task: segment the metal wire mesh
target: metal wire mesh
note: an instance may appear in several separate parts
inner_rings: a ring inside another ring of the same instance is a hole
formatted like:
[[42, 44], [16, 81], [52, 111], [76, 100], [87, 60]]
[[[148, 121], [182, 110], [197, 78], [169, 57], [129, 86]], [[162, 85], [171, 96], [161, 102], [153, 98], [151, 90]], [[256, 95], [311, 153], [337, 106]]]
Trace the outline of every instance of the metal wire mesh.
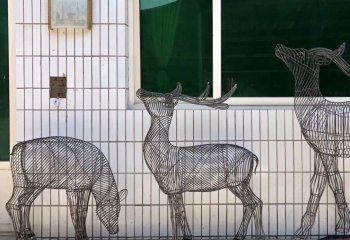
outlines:
[[[129, 59], [127, 33], [129, 31], [127, 11], [128, 0], [93, 0], [93, 22], [92, 31], [65, 29], [48, 31], [47, 20], [47, 0], [16, 0], [16, 36], [17, 40], [16, 55], [17, 85], [16, 89], [17, 109], [17, 140], [22, 141], [49, 136], [66, 136], [81, 139], [91, 143], [101, 150], [108, 160], [119, 189], [127, 188], [129, 193], [126, 199], [121, 202], [121, 210], [119, 218], [119, 232], [116, 236], [110, 235], [95, 215], [96, 203], [90, 198], [86, 224], [87, 234], [90, 238], [121, 239], [163, 239], [172, 237], [172, 231], [167, 197], [161, 191], [154, 177], [146, 165], [142, 152], [142, 145], [151, 121], [146, 110], [127, 109], [128, 81], [128, 63]], [[313, 173], [313, 165], [314, 153], [304, 138], [292, 108], [232, 108], [228, 110], [216, 110], [200, 107], [179, 107], [174, 112], [173, 120], [169, 130], [170, 141], [178, 147], [202, 144], [233, 144], [241, 146], [254, 153], [260, 161], [256, 174], [251, 175], [251, 189], [264, 203], [262, 218], [266, 237], [291, 237], [298, 228], [306, 208], [310, 191], [310, 180]], [[183, 199], [189, 226], [195, 238], [232, 239], [237, 232], [243, 215], [242, 202], [226, 189], [213, 192], [198, 192], [184, 193]], [[74, 228], [70, 216], [66, 194], [60, 190], [46, 189], [37, 198], [32, 205], [30, 216], [32, 227], [38, 238], [48, 239], [55, 238], [74, 239]], [[319, 208], [311, 234], [313, 238], [318, 239], [327, 235], [334, 235], [337, 221], [337, 212], [333, 194], [327, 187], [320, 201]], [[49, 102], [49, 75], [59, 76], [66, 72], [68, 88], [67, 99], [60, 99], [58, 106], [53, 98]], [[339, 171], [345, 185], [350, 175], [350, 163], [343, 157], [338, 160]], [[247, 231], [247, 239], [255, 235], [254, 228], [250, 224]], [[349, 193], [345, 188], [345, 198], [349, 199]]]

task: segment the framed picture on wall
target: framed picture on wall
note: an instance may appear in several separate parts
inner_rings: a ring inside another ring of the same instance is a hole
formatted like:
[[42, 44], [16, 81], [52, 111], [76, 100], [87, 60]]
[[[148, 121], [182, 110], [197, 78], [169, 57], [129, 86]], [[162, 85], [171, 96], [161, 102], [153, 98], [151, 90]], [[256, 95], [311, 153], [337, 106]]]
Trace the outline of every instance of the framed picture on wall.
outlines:
[[49, 0], [49, 29], [60, 28], [74, 28], [91, 29], [92, 11], [92, 0]]

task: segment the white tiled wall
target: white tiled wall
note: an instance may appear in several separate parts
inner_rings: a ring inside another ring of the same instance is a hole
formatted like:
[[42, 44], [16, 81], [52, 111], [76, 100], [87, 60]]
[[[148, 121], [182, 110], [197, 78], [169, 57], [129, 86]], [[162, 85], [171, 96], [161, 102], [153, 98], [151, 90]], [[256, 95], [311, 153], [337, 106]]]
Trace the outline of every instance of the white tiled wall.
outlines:
[[[60, 135], [69, 136], [91, 141], [105, 153], [115, 174], [120, 189], [127, 187], [129, 192], [121, 211], [119, 237], [152, 237], [172, 235], [166, 196], [162, 193], [142, 158], [142, 143], [150, 123], [147, 112], [140, 110], [129, 110], [127, 105], [129, 56], [128, 55], [128, 0], [93, 0], [93, 21], [92, 30], [48, 30], [48, 0], [16, 0], [16, 29], [17, 47], [16, 51], [17, 85], [17, 140], [22, 141], [37, 137]], [[170, 132], [173, 143], [181, 146], [212, 142], [232, 143], [243, 146], [253, 151], [260, 158], [260, 165], [252, 180], [254, 190], [264, 203], [263, 215], [265, 231], [267, 235], [291, 235], [299, 225], [309, 194], [310, 178], [313, 167], [312, 152], [303, 140], [299, 127], [292, 110], [232, 110], [224, 111], [201, 109], [203, 110], [177, 110]], [[185, 199], [188, 218], [194, 235], [205, 236], [232, 236], [237, 231], [242, 215], [242, 207], [240, 202], [230, 191], [222, 190], [218, 192], [206, 193], [185, 193]], [[60, 237], [73, 236], [72, 228], [64, 191], [47, 190], [36, 200], [32, 218], [35, 232], [42, 236]], [[334, 234], [336, 215], [333, 196], [329, 190], [324, 195], [313, 233], [318, 234]], [[54, 103], [55, 99], [49, 99], [49, 79], [51, 75], [66, 75], [68, 80], [68, 90], [67, 99], [60, 99], [58, 108]], [[92, 206], [88, 218], [88, 234], [96, 236], [109, 236], [97, 219]], [[349, 167], [347, 161], [341, 160], [339, 164], [341, 169]], [[349, 172], [342, 173], [345, 184], [349, 178]], [[350, 199], [348, 190], [345, 195]]]

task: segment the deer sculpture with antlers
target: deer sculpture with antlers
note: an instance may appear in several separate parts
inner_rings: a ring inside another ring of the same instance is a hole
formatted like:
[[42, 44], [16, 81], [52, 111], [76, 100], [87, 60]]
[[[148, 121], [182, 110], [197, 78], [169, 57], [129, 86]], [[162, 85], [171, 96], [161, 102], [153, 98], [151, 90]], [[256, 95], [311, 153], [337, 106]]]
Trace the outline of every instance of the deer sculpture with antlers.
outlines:
[[292, 49], [280, 44], [276, 45], [275, 52], [276, 56], [282, 60], [293, 74], [295, 79], [295, 98], [294, 102], [296, 115], [300, 125], [304, 137], [315, 153], [314, 162], [314, 171], [311, 181], [311, 192], [306, 211], [303, 215], [300, 228], [296, 231], [295, 235], [299, 238], [305, 239], [309, 238], [321, 197], [324, 191], [327, 182], [334, 195], [338, 210], [339, 220], [336, 225], [336, 231], [344, 233], [350, 231], [350, 212], [344, 194], [343, 182], [338, 169], [337, 160], [338, 157], [350, 157], [350, 102], [332, 102], [323, 97], [319, 87], [319, 78], [320, 66], [327, 65], [333, 62], [347, 75], [350, 76], [350, 66], [341, 56], [345, 49], [345, 42], [338, 49], [334, 50], [323, 48], [314, 48], [309, 50], [300, 48]]
[[182, 236], [183, 239], [191, 239], [192, 235], [188, 224], [183, 201], [182, 193], [187, 192], [208, 192], [227, 188], [233, 193], [242, 201], [244, 209], [243, 218], [240, 226], [236, 234], [235, 239], [244, 239], [246, 235], [248, 225], [252, 216], [254, 217], [256, 234], [258, 237], [262, 238], [264, 234], [262, 223], [262, 201], [255, 195], [250, 187], [250, 181], [255, 163], [258, 164], [258, 158], [250, 151], [240, 146], [229, 144], [212, 144], [198, 145], [187, 147], [177, 147], [171, 144], [169, 140], [169, 130], [175, 107], [179, 100], [194, 104], [203, 105], [220, 109], [225, 109], [229, 106], [223, 103], [232, 95], [236, 88], [236, 85], [226, 94], [221, 98], [209, 100], [206, 99], [209, 92], [209, 85], [200, 97], [190, 97], [181, 93], [182, 88], [179, 83], [174, 91], [167, 93], [161, 93], [151, 92], [140, 89], [137, 91], [137, 95], [142, 101], [151, 117], [151, 125], [144, 142], [143, 150], [146, 163], [159, 185], [161, 190], [168, 196], [168, 201], [170, 206], [173, 238], [178, 240]]

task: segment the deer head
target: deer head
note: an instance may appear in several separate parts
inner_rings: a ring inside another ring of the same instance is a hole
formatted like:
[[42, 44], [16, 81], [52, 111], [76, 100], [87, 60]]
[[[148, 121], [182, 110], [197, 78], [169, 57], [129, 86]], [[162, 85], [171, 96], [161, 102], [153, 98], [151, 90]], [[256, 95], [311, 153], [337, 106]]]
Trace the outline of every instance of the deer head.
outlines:
[[197, 97], [191, 97], [181, 93], [182, 91], [182, 87], [180, 83], [178, 83], [174, 91], [168, 93], [164, 93], [150, 92], [142, 89], [138, 89], [136, 93], [137, 97], [143, 102], [147, 110], [151, 116], [172, 116], [173, 114], [174, 108], [177, 104], [179, 100], [190, 103], [198, 105], [203, 105], [219, 109], [227, 109], [228, 105], [222, 102], [227, 100], [235, 91], [238, 85], [234, 85], [232, 89], [222, 97], [215, 99], [207, 99], [209, 92], [209, 83], [207, 87], [201, 95]]
[[331, 50], [326, 48], [314, 48], [309, 50], [301, 48], [294, 48], [296, 49], [289, 48], [281, 44], [277, 44], [275, 50], [275, 55], [283, 61], [294, 75], [296, 77], [301, 74], [305, 74], [305, 71], [310, 71], [313, 73], [318, 74], [319, 70], [319, 66], [327, 65], [333, 62], [347, 75], [350, 76], [350, 65], [340, 56], [344, 53], [345, 47], [345, 42], [339, 48], [335, 50]]
[[108, 197], [104, 198], [104, 200], [99, 203], [96, 204], [96, 213], [98, 217], [102, 223], [106, 228], [110, 234], [114, 234], [118, 233], [119, 230], [118, 221], [120, 210], [120, 203], [126, 196], [128, 192], [126, 189], [124, 189], [118, 192], [117, 191], [113, 192], [113, 191], [108, 193]]

